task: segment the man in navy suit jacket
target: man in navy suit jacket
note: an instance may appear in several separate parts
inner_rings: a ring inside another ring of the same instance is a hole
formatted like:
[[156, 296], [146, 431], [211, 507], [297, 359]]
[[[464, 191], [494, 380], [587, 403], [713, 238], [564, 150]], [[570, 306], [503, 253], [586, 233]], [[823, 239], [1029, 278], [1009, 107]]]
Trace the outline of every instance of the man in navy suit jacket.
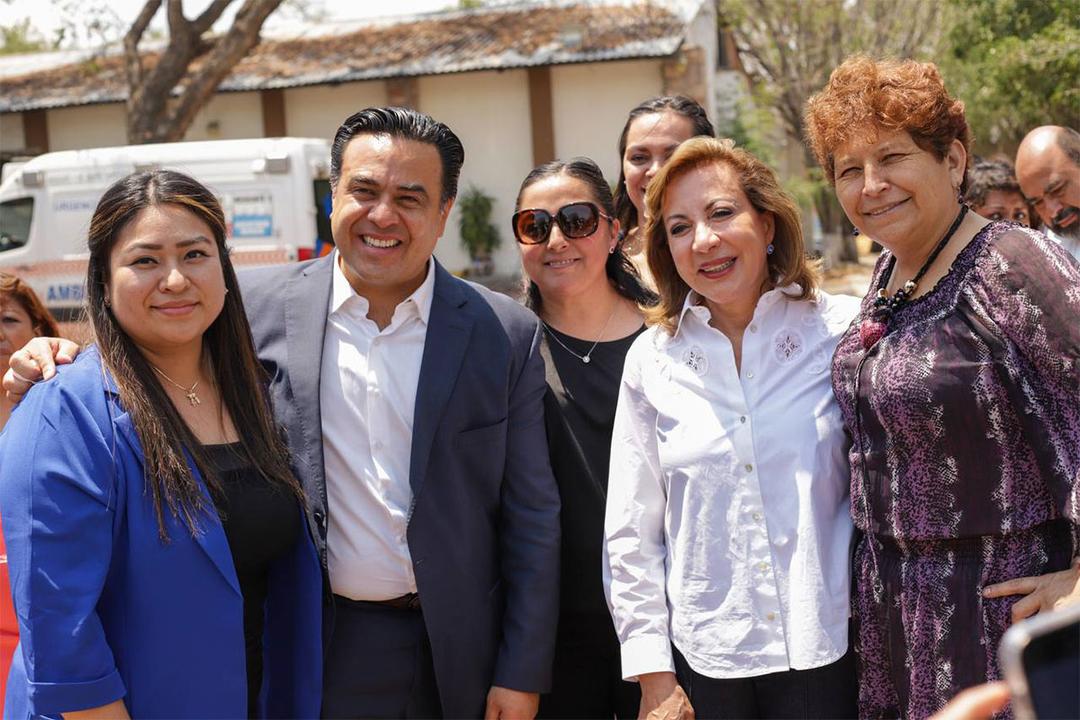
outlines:
[[[332, 217], [336, 253], [307, 263], [259, 269], [241, 277], [244, 297], [261, 361], [271, 375], [273, 404], [287, 431], [295, 468], [310, 500], [310, 515], [334, 594], [324, 682], [323, 714], [327, 716], [530, 717], [535, 714], [538, 693], [548, 689], [558, 602], [559, 496], [549, 466], [541, 405], [545, 387], [537, 319], [508, 298], [450, 276], [431, 255], [442, 233], [456, 193], [463, 152], [456, 136], [444, 125], [411, 109], [367, 109], [347, 119], [336, 136], [331, 156]], [[369, 381], [356, 419], [356, 437], [348, 436], [348, 408], [355, 404], [326, 394], [323, 382], [348, 391], [358, 379], [341, 369], [324, 362], [325, 348], [345, 359], [358, 352], [366, 370], [359, 382]], [[358, 500], [361, 522], [337, 530], [335, 499], [374, 482], [377, 497]], [[405, 584], [371, 582], [385, 558], [371, 558], [367, 549], [389, 539], [389, 572]], [[355, 292], [367, 317], [342, 318], [334, 312], [335, 280], [339, 296]], [[426, 323], [395, 318], [408, 302], [428, 309]], [[379, 394], [409, 398], [415, 384], [415, 407], [379, 407]], [[332, 448], [336, 412], [349, 441], [359, 447]], [[377, 461], [370, 470], [391, 487], [381, 494], [376, 480], [358, 467], [371, 457]], [[333, 478], [329, 454], [356, 456], [355, 462], [340, 463]], [[379, 459], [380, 451], [391, 455], [396, 440], [408, 457]], [[394, 547], [394, 531], [403, 524], [406, 537]], [[353, 563], [343, 544], [361, 546]], [[400, 586], [400, 597], [380, 597]], [[345, 379], [322, 377], [342, 370]]]
[[423, 114], [402, 108], [369, 108], [348, 118], [337, 132], [331, 156], [332, 224], [336, 252], [316, 260], [241, 273], [242, 291], [260, 359], [269, 374], [276, 417], [286, 430], [294, 468], [307, 493], [311, 521], [328, 587], [322, 715], [326, 717], [533, 717], [550, 680], [559, 593], [559, 496], [549, 465], [542, 411], [545, 384], [538, 319], [512, 300], [450, 276], [431, 255], [454, 202], [464, 150], [451, 129]]

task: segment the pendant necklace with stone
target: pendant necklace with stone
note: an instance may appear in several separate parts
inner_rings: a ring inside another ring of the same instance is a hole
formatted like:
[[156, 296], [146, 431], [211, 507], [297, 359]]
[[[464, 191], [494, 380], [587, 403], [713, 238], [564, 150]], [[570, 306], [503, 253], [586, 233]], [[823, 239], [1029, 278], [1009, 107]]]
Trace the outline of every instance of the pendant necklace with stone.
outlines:
[[891, 259], [889, 267], [883, 272], [871, 312], [860, 324], [860, 340], [865, 350], [869, 350], [886, 334], [890, 322], [895, 313], [907, 303], [916, 289], [919, 282], [958, 229], [968, 209], [967, 205], [961, 205], [961, 209], [950, 227], [913, 278], [905, 283], [891, 297], [885, 288], [897, 263], [894, 255]]
[[542, 323], [549, 336], [553, 339], [565, 350], [585, 364], [589, 364], [591, 360], [591, 355], [595, 350], [614, 316], [619, 306], [619, 302], [617, 301], [608, 317], [597, 338], [585, 355], [580, 355], [571, 349], [559, 339], [555, 332], [545, 321], [541, 320]]
[[151, 367], [167, 381], [185, 393], [188, 401], [192, 407], [200, 405], [201, 401], [196, 392], [199, 382], [198, 380], [189, 387], [185, 387], [172, 379], [161, 370], [155, 366], [151, 364]]

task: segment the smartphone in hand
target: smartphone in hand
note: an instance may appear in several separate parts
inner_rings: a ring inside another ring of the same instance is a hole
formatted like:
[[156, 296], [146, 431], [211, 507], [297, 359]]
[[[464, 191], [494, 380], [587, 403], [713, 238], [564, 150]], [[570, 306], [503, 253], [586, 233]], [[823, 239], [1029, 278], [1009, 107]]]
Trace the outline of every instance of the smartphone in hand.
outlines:
[[1014, 714], [1018, 720], [1069, 718], [1080, 718], [1080, 605], [1073, 605], [1048, 613], [1039, 613], [1012, 626], [1005, 634], [1000, 645], [999, 656], [1005, 677], [1010, 689]]

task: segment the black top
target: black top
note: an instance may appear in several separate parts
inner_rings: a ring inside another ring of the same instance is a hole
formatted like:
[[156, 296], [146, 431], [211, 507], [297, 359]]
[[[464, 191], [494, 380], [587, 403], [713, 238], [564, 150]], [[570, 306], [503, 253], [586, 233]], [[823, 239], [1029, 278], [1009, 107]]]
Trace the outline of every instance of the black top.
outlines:
[[248, 691], [248, 718], [258, 717], [258, 698], [262, 682], [264, 609], [271, 565], [289, 550], [297, 540], [302, 529], [298, 500], [285, 489], [272, 486], [238, 451], [239, 443], [226, 445], [209, 445], [202, 447], [221, 480], [224, 497], [215, 501], [229, 545], [244, 603], [244, 629]]
[[644, 327], [625, 338], [597, 344], [587, 365], [553, 340], [549, 332], [581, 357], [589, 352], [593, 343], [546, 328], [543, 348], [548, 386], [544, 401], [546, 430], [552, 467], [559, 488], [562, 503], [561, 520], [562, 533], [561, 610], [563, 614], [589, 614], [608, 615], [602, 580], [602, 552], [606, 495], [614, 417], [625, 358], [630, 347]]

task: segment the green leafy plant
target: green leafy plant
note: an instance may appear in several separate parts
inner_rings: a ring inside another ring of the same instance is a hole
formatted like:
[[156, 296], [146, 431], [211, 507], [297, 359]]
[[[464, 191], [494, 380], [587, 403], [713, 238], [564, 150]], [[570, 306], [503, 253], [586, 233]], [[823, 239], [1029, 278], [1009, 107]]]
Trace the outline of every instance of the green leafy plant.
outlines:
[[1080, 113], [1080, 7], [1075, 0], [950, 0], [953, 17], [947, 37], [947, 49], [936, 56], [950, 91], [965, 102], [966, 117], [975, 137], [976, 151], [983, 154], [1003, 153], [1012, 156], [1019, 142], [1028, 131], [1039, 125], [1056, 124], [1076, 127]]
[[491, 220], [494, 199], [475, 186], [470, 185], [466, 192], [458, 198], [459, 220], [461, 243], [473, 260], [482, 260], [489, 259], [494, 251], [501, 245], [501, 236]]

